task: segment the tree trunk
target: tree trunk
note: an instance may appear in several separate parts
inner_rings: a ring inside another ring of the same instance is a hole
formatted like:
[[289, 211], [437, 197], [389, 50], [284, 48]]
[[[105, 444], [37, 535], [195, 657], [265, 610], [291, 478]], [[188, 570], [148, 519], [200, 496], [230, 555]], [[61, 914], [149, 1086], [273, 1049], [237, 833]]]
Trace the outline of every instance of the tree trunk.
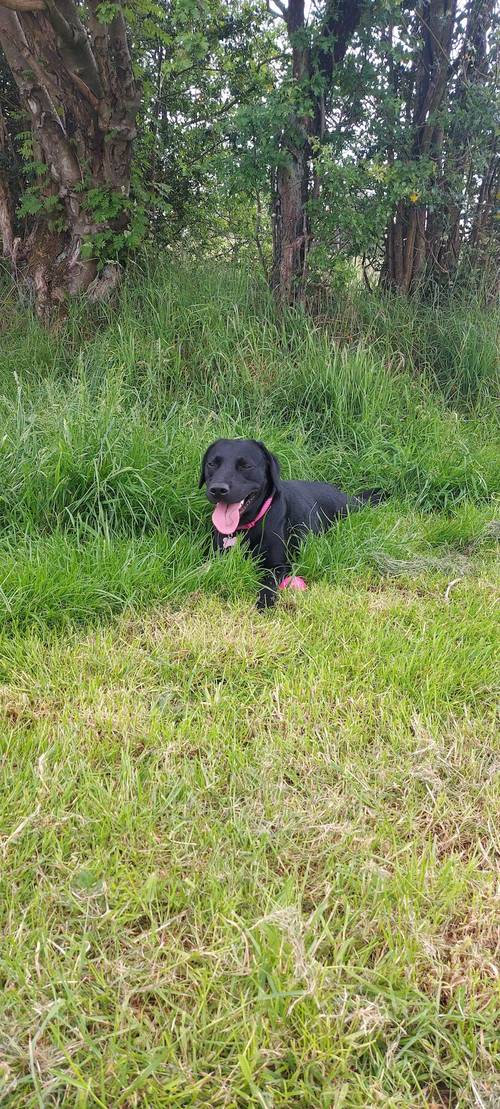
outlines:
[[0, 233], [4, 255], [8, 260], [12, 260], [14, 237], [14, 208], [6, 169], [2, 168], [2, 163], [7, 164], [8, 133], [7, 126], [0, 107]]
[[490, 301], [498, 300], [500, 285], [500, 231], [498, 217], [498, 199], [500, 187], [500, 159], [495, 145], [489, 164], [482, 179], [471, 229], [469, 242], [474, 266], [483, 279]]
[[[102, 277], [92, 245], [100, 240], [112, 252], [114, 236], [126, 227], [132, 148], [138, 102], [122, 12], [118, 10], [109, 25], [98, 21], [99, 0], [89, 0], [88, 26], [83, 25], [76, 0], [22, 0], [0, 0], [0, 42], [20, 95], [21, 102], [30, 119], [34, 143], [44, 166], [36, 199], [35, 220], [24, 239], [16, 245], [16, 270], [24, 275], [34, 293], [38, 314], [48, 320], [55, 305], [62, 305], [67, 297], [86, 291], [92, 285], [95, 296]], [[110, 276], [105, 267], [102, 276], [103, 296], [109, 291]], [[3, 211], [9, 211], [9, 199], [3, 202]]]
[[323, 19], [313, 48], [309, 43], [305, 19], [304, 0], [289, 0], [285, 15], [289, 40], [292, 48], [292, 76], [298, 99], [306, 105], [302, 114], [295, 110], [291, 113], [280, 142], [282, 157], [275, 171], [272, 208], [273, 226], [273, 258], [271, 282], [279, 306], [301, 303], [305, 295], [308, 259], [312, 238], [308, 205], [311, 195], [318, 196], [320, 185], [314, 170], [315, 141], [322, 142], [325, 129], [325, 107], [332, 80], [335, 65], [342, 61], [361, 16], [363, 0], [326, 0]]
[[[488, 36], [494, 20], [495, 6], [494, 0], [470, 0], [462, 52], [456, 63], [459, 74], [456, 86], [454, 101], [457, 111], [457, 120], [451, 130], [448, 156], [443, 175], [443, 189], [447, 189], [447, 180], [459, 182], [463, 198], [462, 205], [452, 195], [444, 214], [440, 252], [436, 259], [442, 277], [451, 277], [458, 268], [462, 246], [473, 247], [468, 262], [473, 263], [473, 252], [479, 245], [475, 238], [476, 218], [470, 218], [475, 208], [475, 217], [482, 203], [484, 189], [487, 184], [489, 171], [482, 173], [478, 170], [476, 143], [477, 137], [469, 125], [467, 115], [469, 100], [477, 97], [478, 90], [491, 79], [490, 70], [491, 59], [488, 52]], [[489, 169], [498, 161], [496, 156], [497, 134], [496, 120], [490, 128], [490, 154]], [[482, 251], [478, 248], [476, 262], [479, 268], [483, 262]], [[484, 119], [484, 137], [488, 136], [488, 128]], [[493, 54], [497, 48], [493, 45]]]
[[[273, 260], [271, 282], [278, 303], [282, 306], [300, 302], [304, 296], [309, 244], [309, 222], [307, 210], [309, 187], [309, 163], [310, 151], [307, 118], [294, 112], [290, 117], [286, 133], [283, 137], [282, 146], [286, 160], [276, 168], [273, 204]], [[309, 50], [300, 34], [304, 32], [304, 0], [290, 0], [287, 13], [287, 27], [292, 47], [292, 78], [305, 92], [310, 76], [310, 61]]]
[[[407, 105], [411, 97], [414, 103], [412, 122], [413, 127], [412, 160], [417, 163], [426, 157], [439, 169], [442, 145], [442, 126], [436, 119], [446, 97], [451, 62], [450, 53], [456, 17], [456, 0], [422, 0], [416, 11], [417, 29], [420, 41], [407, 94]], [[385, 260], [381, 275], [381, 284], [406, 293], [413, 291], [421, 280], [432, 246], [431, 214], [426, 204], [418, 202], [419, 197], [400, 199], [395, 214], [390, 218], [386, 233]]]
[[309, 184], [309, 156], [308, 147], [304, 144], [303, 148], [290, 153], [289, 163], [278, 168], [276, 175], [276, 183], [273, 207], [273, 255], [272, 286], [278, 301], [282, 306], [300, 302], [304, 295], [310, 237], [309, 220], [307, 210], [307, 204]]

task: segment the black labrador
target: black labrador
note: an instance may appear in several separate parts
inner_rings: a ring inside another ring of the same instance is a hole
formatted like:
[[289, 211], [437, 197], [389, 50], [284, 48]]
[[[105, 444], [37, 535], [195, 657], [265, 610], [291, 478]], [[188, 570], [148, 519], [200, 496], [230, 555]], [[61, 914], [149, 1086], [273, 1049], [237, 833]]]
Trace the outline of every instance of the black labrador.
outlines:
[[279, 461], [260, 441], [245, 439], [219, 439], [206, 450], [201, 466], [200, 489], [205, 482], [207, 497], [215, 506], [212, 518], [215, 550], [222, 551], [235, 544], [238, 532], [243, 535], [252, 553], [258, 556], [265, 572], [257, 602], [258, 609], [264, 609], [276, 603], [278, 585], [291, 573], [290, 559], [300, 540], [308, 532], [319, 533], [327, 529], [334, 520], [367, 503], [378, 503], [383, 497], [378, 491], [367, 491], [351, 498], [335, 486], [324, 483], [281, 479]]

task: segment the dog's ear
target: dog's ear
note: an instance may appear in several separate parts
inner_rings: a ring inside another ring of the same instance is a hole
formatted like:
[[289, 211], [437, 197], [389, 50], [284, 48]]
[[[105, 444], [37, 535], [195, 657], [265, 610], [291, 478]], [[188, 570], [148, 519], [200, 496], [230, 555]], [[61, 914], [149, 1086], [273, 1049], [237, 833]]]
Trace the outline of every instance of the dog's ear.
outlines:
[[278, 460], [275, 455], [271, 453], [265, 445], [261, 442], [257, 441], [259, 446], [265, 455], [268, 466], [270, 477], [274, 488], [278, 489], [280, 482], [280, 465]]
[[214, 444], [211, 444], [206, 450], [201, 463], [201, 468], [198, 488], [201, 489], [204, 484], [206, 479], [205, 474], [205, 467], [208, 454]]

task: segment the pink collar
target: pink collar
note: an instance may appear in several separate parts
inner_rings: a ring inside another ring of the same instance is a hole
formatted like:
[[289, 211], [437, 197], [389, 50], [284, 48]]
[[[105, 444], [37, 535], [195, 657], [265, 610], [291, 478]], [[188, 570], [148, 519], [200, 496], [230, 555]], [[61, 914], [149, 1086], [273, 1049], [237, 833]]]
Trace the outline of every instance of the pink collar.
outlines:
[[251, 522], [243, 524], [238, 525], [236, 531], [243, 530], [248, 530], [255, 526], [256, 523], [260, 521], [270, 508], [273, 501], [274, 494], [266, 499], [260, 510], [255, 518]]

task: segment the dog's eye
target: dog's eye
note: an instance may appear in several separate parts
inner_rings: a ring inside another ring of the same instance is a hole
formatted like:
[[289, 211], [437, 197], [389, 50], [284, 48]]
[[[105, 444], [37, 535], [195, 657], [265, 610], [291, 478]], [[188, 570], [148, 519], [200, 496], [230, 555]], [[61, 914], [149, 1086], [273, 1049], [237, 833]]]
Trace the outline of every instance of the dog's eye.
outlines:
[[216, 458], [211, 460], [205, 465], [207, 469], [212, 471], [218, 467], [220, 460]]
[[246, 460], [242, 458], [238, 459], [236, 464], [238, 469], [248, 469], [252, 468], [252, 464]]

